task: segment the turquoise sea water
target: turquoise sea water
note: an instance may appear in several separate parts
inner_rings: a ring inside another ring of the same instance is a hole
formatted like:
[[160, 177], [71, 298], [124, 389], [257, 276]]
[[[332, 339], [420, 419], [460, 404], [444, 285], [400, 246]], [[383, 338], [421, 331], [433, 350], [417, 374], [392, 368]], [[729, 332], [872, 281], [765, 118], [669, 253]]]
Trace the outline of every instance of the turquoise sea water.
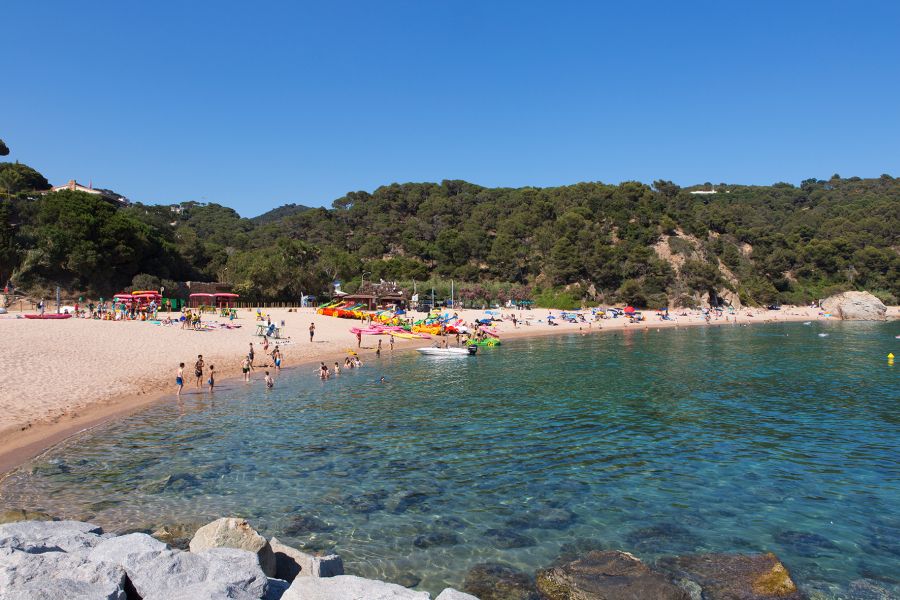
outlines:
[[421, 576], [420, 589], [436, 591], [449, 584], [460, 588], [468, 567], [483, 561], [503, 561], [533, 573], [573, 545], [622, 548], [650, 561], [666, 553], [721, 551], [775, 551], [803, 585], [838, 589], [859, 578], [876, 578], [889, 587], [900, 580], [900, 370], [886, 365], [888, 351], [900, 355], [900, 324], [799, 324], [636, 331], [515, 341], [472, 358], [434, 358], [401, 352], [322, 383], [307, 369], [283, 373], [272, 391], [231, 381], [213, 395], [198, 394], [167, 402], [72, 439], [3, 481], [2, 503], [92, 520], [118, 531], [172, 522], [203, 522], [225, 515], [244, 515], [261, 531], [309, 548], [338, 550], [351, 573], [402, 581]]

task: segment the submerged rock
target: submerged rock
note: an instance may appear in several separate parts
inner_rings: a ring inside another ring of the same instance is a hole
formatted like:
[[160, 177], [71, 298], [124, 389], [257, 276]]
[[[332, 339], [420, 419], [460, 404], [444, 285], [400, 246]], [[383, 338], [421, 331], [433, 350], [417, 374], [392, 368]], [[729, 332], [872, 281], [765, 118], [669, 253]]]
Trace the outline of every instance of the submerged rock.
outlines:
[[288, 523], [283, 529], [284, 534], [289, 536], [298, 537], [308, 535], [314, 533], [320, 533], [329, 532], [334, 530], [334, 526], [328, 524], [318, 517], [307, 515], [296, 515], [291, 517]]
[[830, 540], [818, 534], [789, 530], [778, 532], [774, 537], [775, 541], [782, 546], [789, 549], [794, 553], [800, 556], [809, 557], [818, 557], [827, 552], [839, 552], [840, 550], [838, 546]]
[[298, 577], [280, 599], [285, 600], [428, 600], [430, 596], [427, 592], [419, 592], [407, 589], [399, 585], [347, 575], [328, 578], [310, 578]]
[[834, 295], [824, 300], [821, 305], [823, 310], [843, 320], [870, 320], [882, 321], [886, 319], [886, 307], [877, 297], [867, 292], [849, 291]]
[[785, 566], [772, 553], [748, 555], [738, 554], [720, 554], [714, 553], [662, 558], [657, 565], [678, 577], [683, 577], [693, 581], [702, 587], [704, 600], [730, 600], [734, 599], [747, 600], [801, 600], [805, 597], [797, 588]]
[[157, 480], [146, 483], [140, 488], [143, 492], [151, 494], [158, 494], [166, 491], [170, 491], [183, 493], [192, 490], [201, 484], [201, 480], [192, 474], [188, 473], [176, 473]]
[[464, 591], [477, 597], [481, 600], [541, 600], [534, 581], [529, 575], [502, 563], [483, 563], [473, 566], [467, 573], [463, 587]]
[[535, 546], [537, 543], [533, 537], [519, 533], [509, 528], [494, 528], [486, 530], [483, 534], [485, 538], [489, 539], [495, 547], [503, 549], [521, 548]]
[[38, 511], [32, 511], [21, 509], [10, 509], [0, 512], [0, 524], [34, 520], [35, 521], [52, 521], [56, 520], [55, 518], [46, 513]]
[[570, 510], [563, 508], [553, 507], [542, 509], [535, 509], [527, 511], [523, 514], [514, 516], [506, 521], [507, 526], [523, 529], [539, 528], [537, 529], [564, 529], [570, 526], [575, 522], [577, 515]]
[[900, 586], [893, 586], [889, 589], [879, 583], [866, 579], [860, 579], [849, 582], [848, 590], [848, 600], [896, 600], [900, 595]]
[[276, 563], [274, 554], [270, 545], [267, 540], [253, 529], [246, 520], [237, 518], [221, 518], [197, 530], [189, 545], [190, 551], [195, 553], [214, 548], [231, 548], [243, 550], [254, 553], [258, 557], [259, 565], [267, 576], [274, 577], [276, 573]]
[[460, 544], [463, 540], [459, 535], [453, 532], [445, 531], [434, 531], [417, 536], [412, 543], [416, 548], [425, 549], [432, 547], [445, 546], [451, 546]]
[[43, 600], [69, 600], [73, 599], [94, 600], [126, 600], [126, 573], [120, 566], [106, 562], [92, 562], [84, 556], [55, 551], [33, 553], [7, 548], [0, 548], [0, 598], [39, 598]]
[[275, 577], [290, 582], [299, 576], [328, 577], [342, 575], [344, 572], [342, 559], [337, 555], [318, 556], [306, 553], [285, 544], [273, 536], [270, 541], [270, 545], [274, 554], [276, 563], [276, 572]]
[[384, 510], [385, 506], [384, 500], [388, 497], [389, 493], [382, 491], [368, 492], [347, 498], [344, 504], [347, 508], [353, 512], [364, 514], [372, 513], [377, 511]]
[[391, 512], [396, 513], [402, 513], [414, 508], [421, 509], [428, 500], [430, 493], [422, 490], [406, 490], [396, 493], [390, 496], [385, 503], [385, 508]]
[[151, 532], [150, 535], [173, 548], [183, 550], [188, 550], [190, 542], [196, 532], [201, 526], [200, 524], [190, 524], [178, 523], [176, 524], [164, 525]]
[[701, 540], [694, 534], [684, 527], [673, 523], [661, 523], [634, 530], [627, 534], [625, 539], [629, 545], [629, 549], [644, 553], [658, 553], [662, 552], [677, 553], [692, 552], [701, 545]]
[[405, 588], [413, 588], [417, 586], [421, 581], [421, 577], [412, 573], [408, 572], [401, 573], [394, 578], [392, 578], [393, 582]]
[[548, 600], [629, 600], [640, 598], [659, 600], [692, 600], [686, 591], [670, 582], [666, 576], [653, 570], [631, 554], [619, 551], [592, 551], [582, 558], [561, 566], [539, 571], [536, 576], [538, 591]]

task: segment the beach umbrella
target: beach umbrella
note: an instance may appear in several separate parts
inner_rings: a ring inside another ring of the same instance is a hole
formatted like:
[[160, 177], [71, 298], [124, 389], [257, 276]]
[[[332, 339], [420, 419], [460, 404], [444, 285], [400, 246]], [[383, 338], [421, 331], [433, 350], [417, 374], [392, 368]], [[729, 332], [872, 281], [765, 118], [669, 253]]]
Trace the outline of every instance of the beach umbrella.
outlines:
[[632, 306], [627, 306], [624, 310], [625, 313], [633, 313], [635, 312], [635, 308]]

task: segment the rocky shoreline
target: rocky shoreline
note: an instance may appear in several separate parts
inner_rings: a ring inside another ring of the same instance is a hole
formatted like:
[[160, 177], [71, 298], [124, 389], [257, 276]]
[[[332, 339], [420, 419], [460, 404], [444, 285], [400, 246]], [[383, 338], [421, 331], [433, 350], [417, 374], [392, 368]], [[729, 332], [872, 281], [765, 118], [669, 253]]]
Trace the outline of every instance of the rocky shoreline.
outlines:
[[[0, 526], [0, 599], [195, 600], [226, 598], [244, 600], [429, 600], [430, 594], [387, 582], [346, 575], [340, 556], [307, 554], [274, 538], [267, 540], [241, 518], [221, 518], [198, 529], [190, 538], [186, 550], [174, 548], [165, 540], [184, 546], [183, 532], [163, 528], [150, 535], [145, 533], [109, 534], [96, 525], [77, 521], [34, 520], [48, 516], [14, 510], [3, 515], [6, 520], [21, 519]], [[532, 576], [501, 563], [480, 563], [468, 571], [462, 590], [444, 589], [435, 600], [816, 600], [833, 597], [828, 591], [800, 591], [786, 568], [774, 554], [695, 554], [663, 558], [651, 566], [626, 551], [583, 548], [571, 553]], [[850, 600], [890, 600], [896, 592], [868, 579], [853, 581], [841, 597]]]

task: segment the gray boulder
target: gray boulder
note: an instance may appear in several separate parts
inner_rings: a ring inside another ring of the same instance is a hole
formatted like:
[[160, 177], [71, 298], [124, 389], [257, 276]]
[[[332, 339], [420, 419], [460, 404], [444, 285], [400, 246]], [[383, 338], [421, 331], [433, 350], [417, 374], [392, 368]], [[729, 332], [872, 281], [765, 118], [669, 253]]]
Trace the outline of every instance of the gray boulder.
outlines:
[[105, 537], [101, 528], [97, 526], [76, 521], [22, 521], [0, 525], [0, 547], [9, 548], [31, 553], [56, 552], [66, 552], [77, 553], [89, 551], [103, 541]]
[[882, 321], [886, 319], [886, 307], [877, 297], [867, 292], [849, 291], [831, 296], [822, 302], [823, 310], [844, 320]]
[[452, 588], [447, 588], [438, 595], [435, 600], [480, 600], [475, 596], [459, 591]]
[[267, 540], [253, 529], [246, 520], [238, 518], [221, 518], [198, 529], [189, 545], [191, 552], [198, 552], [214, 548], [232, 548], [251, 552], [257, 555], [259, 563], [264, 573], [270, 577], [276, 577], [276, 563], [275, 556], [270, 545]]
[[427, 592], [417, 592], [398, 585], [375, 580], [370, 580], [347, 575], [325, 578], [301, 577], [296, 578], [288, 590], [280, 600], [429, 600], [430, 596]]
[[121, 567], [108, 563], [93, 562], [83, 556], [54, 551], [34, 553], [8, 548], [0, 548], [0, 599], [57, 600], [126, 600], [126, 575]]
[[264, 598], [268, 582], [253, 553], [229, 548], [217, 548], [197, 553], [192, 553], [174, 550], [167, 550], [157, 553], [135, 553], [127, 555], [123, 565], [136, 593], [145, 600], [223, 598], [231, 598], [245, 600]]
[[344, 574], [342, 559], [337, 555], [318, 556], [305, 553], [285, 544], [273, 536], [269, 543], [275, 557], [275, 577], [291, 582], [298, 576], [325, 577], [332, 577]]
[[536, 576], [537, 586], [543, 597], [549, 600], [632, 600], [636, 598], [652, 598], [656, 600], [690, 600], [689, 593], [674, 585], [663, 575], [652, 570], [640, 560], [629, 553], [618, 551], [592, 551], [582, 558], [560, 566], [539, 571]]

